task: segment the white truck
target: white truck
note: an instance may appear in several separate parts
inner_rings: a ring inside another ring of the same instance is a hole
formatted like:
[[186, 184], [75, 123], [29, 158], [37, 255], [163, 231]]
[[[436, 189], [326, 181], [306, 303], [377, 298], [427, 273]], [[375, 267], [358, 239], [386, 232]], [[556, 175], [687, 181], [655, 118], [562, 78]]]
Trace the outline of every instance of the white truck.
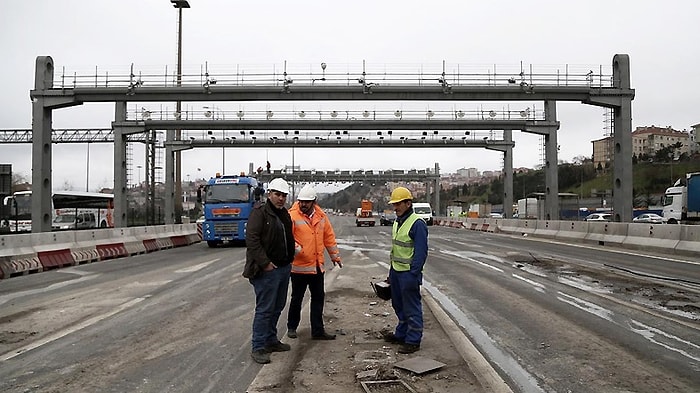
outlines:
[[433, 225], [433, 211], [431, 206], [429, 203], [421, 202], [414, 202], [412, 205], [415, 213], [426, 222], [427, 225], [429, 226]]
[[524, 198], [517, 201], [518, 210], [517, 214], [519, 219], [538, 219], [539, 215], [538, 210], [538, 200], [535, 198]]
[[700, 172], [687, 173], [684, 182], [680, 178], [673, 186], [666, 189], [662, 201], [663, 208], [662, 215], [665, 223], [672, 224], [700, 224]]

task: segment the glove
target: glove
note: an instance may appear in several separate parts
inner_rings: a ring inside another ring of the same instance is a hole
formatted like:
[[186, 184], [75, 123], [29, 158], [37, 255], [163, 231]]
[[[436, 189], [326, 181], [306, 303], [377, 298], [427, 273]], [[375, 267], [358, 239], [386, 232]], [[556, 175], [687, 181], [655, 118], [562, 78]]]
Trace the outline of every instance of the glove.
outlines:
[[331, 259], [333, 263], [337, 265], [341, 268], [343, 267], [342, 264], [342, 262], [340, 256], [337, 256]]

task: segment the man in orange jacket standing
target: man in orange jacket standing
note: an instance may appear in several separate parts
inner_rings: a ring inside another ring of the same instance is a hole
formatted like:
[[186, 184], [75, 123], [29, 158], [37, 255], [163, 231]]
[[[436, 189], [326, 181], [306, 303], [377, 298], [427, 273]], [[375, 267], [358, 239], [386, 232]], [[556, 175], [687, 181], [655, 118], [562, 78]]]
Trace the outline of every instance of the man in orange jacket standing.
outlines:
[[287, 324], [288, 331], [287, 336], [291, 338], [297, 338], [296, 330], [300, 322], [302, 302], [308, 286], [311, 295], [310, 312], [311, 335], [313, 340], [333, 340], [337, 336], [326, 332], [324, 328], [323, 313], [325, 292], [324, 287], [325, 260], [324, 251], [328, 252], [332, 262], [342, 268], [341, 260], [334, 231], [327, 215], [316, 203], [316, 190], [308, 183], [298, 194], [297, 201], [289, 210], [292, 219], [294, 238], [297, 245], [297, 251], [292, 264], [291, 279], [292, 291]]

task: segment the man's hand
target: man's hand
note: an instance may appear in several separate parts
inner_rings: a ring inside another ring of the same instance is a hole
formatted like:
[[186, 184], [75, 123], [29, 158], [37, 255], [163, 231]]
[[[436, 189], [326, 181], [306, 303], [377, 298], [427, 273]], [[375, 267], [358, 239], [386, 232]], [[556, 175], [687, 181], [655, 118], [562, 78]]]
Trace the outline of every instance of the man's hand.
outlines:
[[333, 258], [332, 261], [335, 265], [337, 265], [341, 268], [343, 267], [342, 262], [340, 258], [341, 257], [335, 257], [337, 258]]
[[271, 271], [272, 270], [277, 268], [277, 266], [273, 263], [271, 262], [267, 264], [263, 270], [267, 272]]

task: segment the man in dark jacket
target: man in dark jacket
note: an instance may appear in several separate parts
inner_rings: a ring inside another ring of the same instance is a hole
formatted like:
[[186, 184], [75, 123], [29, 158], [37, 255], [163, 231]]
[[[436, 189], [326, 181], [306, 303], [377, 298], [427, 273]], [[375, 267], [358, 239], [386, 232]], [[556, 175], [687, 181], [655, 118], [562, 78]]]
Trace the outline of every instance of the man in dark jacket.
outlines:
[[265, 203], [257, 204], [251, 213], [247, 226], [246, 240], [247, 248], [243, 277], [248, 278], [254, 289], [256, 301], [252, 332], [252, 349], [251, 356], [257, 363], [265, 364], [270, 362], [270, 352], [290, 351], [290, 345], [280, 342], [277, 335], [277, 323], [286, 303], [292, 261], [294, 257], [295, 244], [292, 229], [292, 222], [285, 204], [289, 189], [288, 183], [280, 178], [275, 178], [268, 185], [268, 197]]

